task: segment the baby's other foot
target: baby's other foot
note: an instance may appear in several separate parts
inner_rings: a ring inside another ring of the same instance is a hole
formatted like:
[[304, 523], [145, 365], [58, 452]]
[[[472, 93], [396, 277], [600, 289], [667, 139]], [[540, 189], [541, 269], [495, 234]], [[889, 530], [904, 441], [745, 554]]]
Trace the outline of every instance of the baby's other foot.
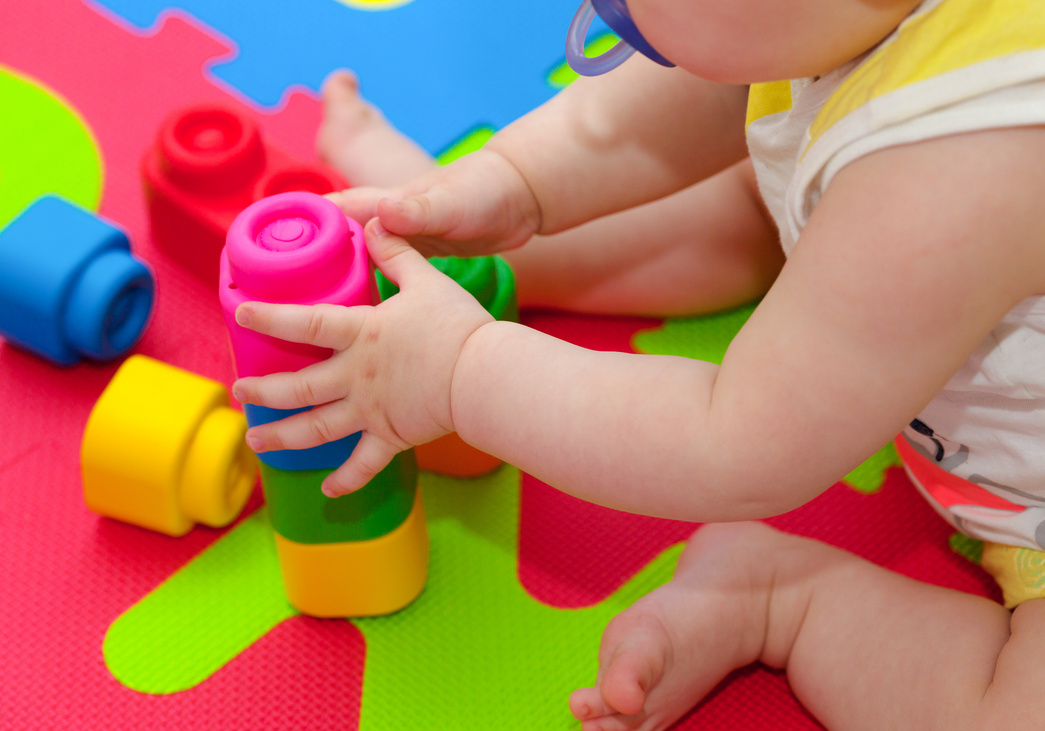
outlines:
[[687, 698], [674, 714], [663, 703], [659, 713], [653, 707], [653, 694], [664, 679], [665, 672], [675, 664], [675, 649], [667, 628], [663, 622], [666, 599], [658, 590], [613, 620], [604, 633], [600, 655], [600, 670], [594, 687], [578, 689], [571, 695], [569, 704], [572, 714], [581, 721], [583, 731], [614, 731], [626, 729], [661, 729], [683, 714], [694, 701]]
[[582, 731], [656, 731], [667, 728], [696, 704], [730, 672], [758, 660], [765, 635], [765, 620], [771, 582], [765, 566], [772, 563], [770, 552], [780, 533], [758, 523], [707, 525], [695, 533], [680, 558], [672, 581], [647, 595], [612, 620], [603, 636], [599, 654], [599, 669], [595, 686], [576, 690], [570, 697], [570, 711], [582, 722]]
[[358, 90], [359, 84], [357, 77], [350, 71], [340, 70], [329, 74], [322, 87], [323, 119], [317, 135], [316, 145], [319, 156], [343, 175], [354, 186], [368, 186], [387, 187], [400, 184], [431, 171], [436, 165], [431, 156], [412, 140], [393, 127], [379, 110], [361, 97]]

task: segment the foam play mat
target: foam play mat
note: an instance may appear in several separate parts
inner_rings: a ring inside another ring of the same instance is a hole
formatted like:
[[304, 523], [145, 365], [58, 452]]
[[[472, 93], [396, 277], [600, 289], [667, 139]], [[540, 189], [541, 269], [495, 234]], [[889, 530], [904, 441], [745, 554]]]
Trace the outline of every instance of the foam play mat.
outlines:
[[[507, 465], [474, 480], [420, 474], [432, 550], [427, 585], [419, 599], [394, 615], [362, 619], [316, 619], [298, 615], [285, 599], [269, 516], [257, 488], [239, 519], [226, 529], [198, 527], [178, 539], [98, 516], [85, 507], [79, 450], [88, 416], [120, 363], [58, 367], [8, 344], [0, 348], [0, 729], [357, 729], [366, 730], [579, 729], [566, 707], [569, 692], [594, 680], [599, 637], [609, 618], [670, 577], [681, 544], [695, 525], [628, 515], [580, 502]], [[354, 68], [366, 94], [393, 123], [435, 155], [457, 155], [555, 94], [570, 78], [563, 68], [565, 31], [576, 7], [573, 0], [516, 3], [467, 0], [183, 0], [9, 0], [0, 5], [0, 227], [43, 193], [56, 193], [118, 224], [156, 274], [156, 310], [136, 352], [230, 386], [234, 369], [216, 292], [155, 244], [140, 180], [142, 161], [165, 117], [189, 104], [218, 103], [256, 120], [267, 139], [297, 158], [314, 161], [320, 82], [334, 68]], [[917, 495], [888, 446], [815, 502], [769, 522], [782, 529], [827, 541], [916, 579], [994, 597], [991, 580], [954, 548], [952, 532]], [[581, 317], [558, 313], [523, 312], [523, 323], [584, 347], [719, 359], [750, 309], [712, 316], [669, 320]], [[793, 697], [781, 672], [749, 667], [735, 673], [674, 727], [680, 729], [819, 729]]]

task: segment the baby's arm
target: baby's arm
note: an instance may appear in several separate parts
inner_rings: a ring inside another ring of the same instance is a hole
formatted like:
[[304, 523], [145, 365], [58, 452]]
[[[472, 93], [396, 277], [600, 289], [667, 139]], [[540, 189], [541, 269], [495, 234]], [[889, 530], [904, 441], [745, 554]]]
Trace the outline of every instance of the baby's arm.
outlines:
[[1039, 215], [1045, 172], [1038, 162], [1045, 153], [1045, 131], [1036, 129], [979, 133], [886, 150], [852, 163], [831, 184], [777, 282], [731, 346], [721, 367], [680, 358], [588, 352], [510, 323], [491, 323], [480, 328], [468, 341], [456, 366], [452, 395], [453, 424], [464, 439], [581, 498], [625, 510], [698, 521], [720, 521], [772, 515], [800, 505], [828, 487], [901, 430], [940, 389], [1010, 307], [1025, 296], [1045, 290], [1045, 220]]
[[813, 498], [900, 431], [931, 399], [1016, 301], [1045, 288], [1045, 219], [1038, 214], [1045, 185], [1045, 129], [1022, 129], [969, 134], [885, 150], [856, 161], [840, 172], [824, 195], [780, 277], [730, 347], [721, 366], [677, 357], [590, 352], [512, 323], [492, 322], [482, 309], [398, 237], [383, 235], [376, 221], [368, 225], [368, 243], [376, 261], [401, 287], [401, 293], [375, 308], [296, 308], [254, 304], [252, 327], [273, 336], [336, 348], [333, 359], [296, 373], [241, 380], [234, 388], [239, 400], [283, 409], [321, 403], [318, 409], [250, 430], [249, 436], [260, 449], [306, 447], [362, 429], [366, 432], [352, 459], [324, 482], [329, 495], [357, 489], [398, 450], [455, 429], [465, 440], [580, 498], [624, 510], [702, 522], [736, 520], [782, 513]]
[[607, 214], [663, 197], [722, 170], [747, 155], [744, 126], [748, 87], [706, 81], [679, 69], [666, 69], [637, 55], [616, 71], [603, 77], [581, 78], [534, 112], [517, 120], [491, 139], [486, 147], [508, 159], [520, 172], [541, 205], [542, 218], [541, 233], [554, 233]]
[[354, 188], [333, 197], [349, 215], [363, 222], [376, 215], [390, 232], [405, 236], [425, 254], [476, 254], [520, 246], [535, 232], [551, 233], [670, 194], [725, 168], [747, 155], [743, 126], [747, 87], [711, 83], [676, 69], [666, 69], [638, 56], [605, 77], [579, 79], [546, 104], [498, 132], [483, 149], [396, 189]]

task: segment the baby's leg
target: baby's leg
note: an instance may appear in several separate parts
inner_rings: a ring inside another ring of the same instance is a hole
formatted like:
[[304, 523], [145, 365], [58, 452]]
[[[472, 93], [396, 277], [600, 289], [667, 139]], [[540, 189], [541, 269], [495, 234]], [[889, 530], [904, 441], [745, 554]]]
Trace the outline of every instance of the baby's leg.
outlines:
[[1045, 644], [1045, 600], [1035, 600], [1020, 606], [1012, 616], [990, 600], [917, 582], [820, 543], [779, 533], [759, 523], [706, 526], [697, 532], [682, 555], [674, 579], [613, 620], [603, 636], [596, 687], [577, 690], [570, 698], [571, 711], [581, 719], [583, 731], [666, 728], [735, 668], [757, 661], [786, 670], [796, 696], [829, 729], [1037, 729], [1045, 715], [1045, 702], [1040, 691], [1045, 678], [1041, 649]]
[[[775, 228], [760, 203], [750, 162], [744, 161], [708, 180], [662, 200], [624, 212], [548, 237], [536, 237], [523, 248], [505, 254], [515, 270], [521, 304], [609, 314], [668, 315], [703, 313], [740, 304], [762, 295], [774, 280], [784, 260]], [[394, 186], [430, 171], [436, 163], [421, 147], [392, 127], [382, 114], [359, 96], [355, 76], [339, 71], [329, 77], [323, 87], [324, 119], [317, 138], [319, 154], [355, 185]]]
[[364, 100], [358, 93], [358, 80], [350, 71], [337, 71], [328, 76], [322, 87], [323, 119], [316, 138], [317, 151], [322, 159], [344, 175], [350, 184], [385, 187], [394, 186], [429, 172], [436, 165], [431, 156], [412, 140], [390, 125], [379, 110]]
[[506, 255], [517, 274], [526, 304], [591, 313], [657, 316], [691, 315], [715, 311], [752, 301], [769, 290], [785, 261], [777, 231], [760, 200], [750, 160], [744, 160], [711, 178], [658, 201], [608, 216], [549, 237], [535, 237], [525, 246]]

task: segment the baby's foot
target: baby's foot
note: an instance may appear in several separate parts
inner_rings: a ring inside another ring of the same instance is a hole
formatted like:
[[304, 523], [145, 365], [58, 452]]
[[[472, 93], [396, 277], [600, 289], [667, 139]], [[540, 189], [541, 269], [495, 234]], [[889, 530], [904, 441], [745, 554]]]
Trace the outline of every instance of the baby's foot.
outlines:
[[363, 99], [358, 92], [358, 80], [352, 72], [334, 71], [325, 81], [322, 88], [323, 120], [317, 135], [316, 145], [320, 157], [337, 170], [354, 186], [370, 186], [387, 187], [400, 184], [431, 171], [436, 164], [427, 152], [392, 126], [378, 109]]
[[595, 687], [576, 690], [570, 697], [570, 710], [582, 723], [582, 731], [652, 731], [667, 728], [710, 692], [730, 671], [758, 660], [763, 645], [771, 573], [766, 570], [775, 542], [789, 538], [759, 523], [708, 525], [696, 532], [681, 556], [672, 581], [643, 598], [614, 619], [604, 632], [599, 655], [599, 669]]

